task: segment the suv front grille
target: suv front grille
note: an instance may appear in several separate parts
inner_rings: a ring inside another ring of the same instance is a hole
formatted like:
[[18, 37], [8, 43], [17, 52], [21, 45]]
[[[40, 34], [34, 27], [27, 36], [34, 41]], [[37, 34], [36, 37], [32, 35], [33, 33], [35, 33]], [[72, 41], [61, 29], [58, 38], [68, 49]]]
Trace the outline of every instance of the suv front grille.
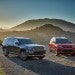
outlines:
[[40, 55], [45, 54], [45, 51], [38, 51], [33, 53], [35, 54], [33, 55]]
[[64, 48], [72, 48], [72, 46], [61, 46]]
[[44, 47], [35, 47], [33, 48], [35, 51], [39, 51], [44, 50]]

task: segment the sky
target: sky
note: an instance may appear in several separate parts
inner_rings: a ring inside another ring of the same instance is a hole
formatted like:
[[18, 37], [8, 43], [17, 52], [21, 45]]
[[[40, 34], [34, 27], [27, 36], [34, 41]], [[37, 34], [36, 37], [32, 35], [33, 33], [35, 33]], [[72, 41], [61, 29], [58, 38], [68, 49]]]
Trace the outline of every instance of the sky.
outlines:
[[45, 18], [56, 19], [54, 18], [58, 19], [62, 19], [70, 22], [75, 23], [75, 0], [0, 0], [0, 28], [6, 28], [4, 29], [9, 28], [10, 28], [14, 26], [18, 25], [28, 20], [35, 19], [41, 19]]

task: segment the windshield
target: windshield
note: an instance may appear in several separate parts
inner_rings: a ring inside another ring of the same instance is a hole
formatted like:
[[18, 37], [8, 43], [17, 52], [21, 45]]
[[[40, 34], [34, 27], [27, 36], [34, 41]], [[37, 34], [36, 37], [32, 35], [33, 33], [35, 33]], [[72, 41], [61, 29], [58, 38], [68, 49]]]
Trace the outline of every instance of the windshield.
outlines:
[[56, 43], [59, 44], [63, 44], [72, 43], [67, 39], [56, 39]]
[[21, 44], [34, 44], [34, 42], [30, 39], [18, 39], [20, 45]]

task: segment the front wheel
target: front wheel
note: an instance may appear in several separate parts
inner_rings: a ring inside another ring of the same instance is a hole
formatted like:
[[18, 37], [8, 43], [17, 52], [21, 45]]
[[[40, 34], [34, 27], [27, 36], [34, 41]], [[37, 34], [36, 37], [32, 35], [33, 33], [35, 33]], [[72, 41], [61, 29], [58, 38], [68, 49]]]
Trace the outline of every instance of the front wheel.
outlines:
[[27, 58], [27, 53], [23, 51], [21, 51], [20, 56], [21, 59], [25, 61]]
[[56, 56], [59, 56], [60, 54], [56, 49], [55, 52]]
[[50, 52], [52, 52], [52, 49], [50, 49]]
[[71, 56], [74, 56], [75, 54], [71, 54]]
[[3, 50], [3, 54], [6, 56], [10, 55], [9, 54], [9, 50], [8, 52], [7, 48], [4, 48]]

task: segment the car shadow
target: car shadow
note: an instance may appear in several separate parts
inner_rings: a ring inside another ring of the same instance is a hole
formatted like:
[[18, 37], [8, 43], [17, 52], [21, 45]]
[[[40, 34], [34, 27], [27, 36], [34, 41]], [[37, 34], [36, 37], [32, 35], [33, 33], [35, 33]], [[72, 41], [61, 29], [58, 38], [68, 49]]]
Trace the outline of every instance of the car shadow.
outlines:
[[75, 73], [75, 67], [66, 66], [64, 65], [53, 62], [46, 59], [41, 60], [33, 58], [26, 61], [22, 61], [21, 59], [18, 58], [20, 57], [14, 56], [10, 57], [7, 58], [9, 59], [18, 65], [19, 65], [28, 70], [32, 70], [31, 71], [41, 75], [74, 75]]
[[71, 56], [73, 55], [64, 55], [66, 58], [67, 59], [75, 62], [75, 55]]

